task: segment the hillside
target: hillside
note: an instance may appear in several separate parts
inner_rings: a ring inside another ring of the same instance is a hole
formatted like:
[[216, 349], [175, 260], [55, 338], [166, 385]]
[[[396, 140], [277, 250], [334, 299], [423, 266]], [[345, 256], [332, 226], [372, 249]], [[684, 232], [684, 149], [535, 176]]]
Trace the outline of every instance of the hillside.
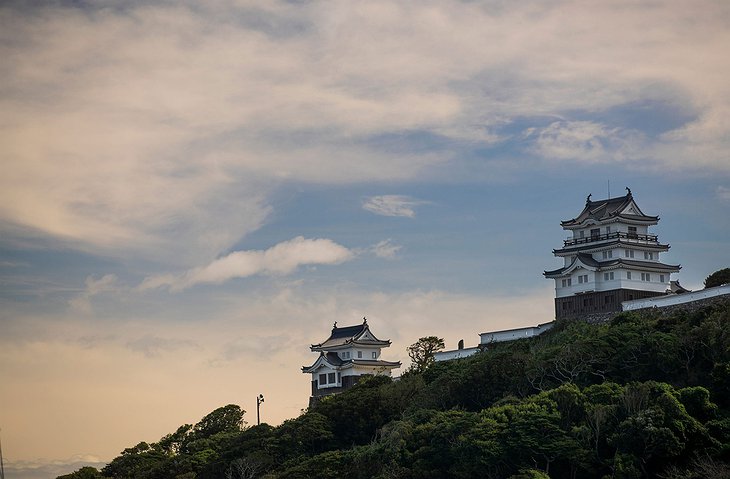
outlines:
[[141, 443], [126, 450], [101, 471], [87, 468], [61, 478], [186, 478], [435, 478], [648, 478], [687, 479], [730, 478], [730, 302], [689, 313], [623, 313], [607, 324], [591, 325], [580, 322], [562, 322], [540, 337], [497, 345], [489, 351], [461, 360], [435, 364], [422, 374], [406, 373], [399, 381], [377, 376], [340, 395], [329, 397], [299, 416], [276, 427], [264, 425], [241, 429], [243, 413], [235, 404], [219, 408], [195, 425], [185, 425], [153, 444]]

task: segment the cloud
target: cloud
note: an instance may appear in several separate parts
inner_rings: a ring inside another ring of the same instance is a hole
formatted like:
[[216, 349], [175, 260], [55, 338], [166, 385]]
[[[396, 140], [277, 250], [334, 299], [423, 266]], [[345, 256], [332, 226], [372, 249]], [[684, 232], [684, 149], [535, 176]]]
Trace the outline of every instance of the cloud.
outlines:
[[718, 186], [716, 190], [716, 194], [719, 199], [723, 200], [730, 201], [730, 188], [723, 186]]
[[142, 337], [129, 340], [126, 345], [131, 351], [140, 352], [147, 358], [154, 358], [158, 357], [165, 352], [170, 352], [182, 349], [188, 351], [198, 349], [196, 343], [191, 340], [185, 340], [173, 339], [151, 335], [146, 335]]
[[220, 355], [210, 361], [210, 365], [214, 367], [220, 367], [238, 359], [244, 358], [253, 359], [267, 356], [271, 358], [281, 355], [291, 348], [295, 348], [302, 345], [295, 343], [296, 339], [287, 334], [282, 334], [272, 335], [254, 335], [234, 338], [228, 341], [223, 345], [223, 349]]
[[363, 204], [364, 209], [379, 215], [388, 216], [392, 216], [407, 217], [411, 218], [415, 217], [415, 212], [414, 207], [425, 203], [426, 202], [401, 195], [384, 195], [380, 196], [375, 196], [367, 198]]
[[69, 300], [69, 304], [72, 309], [81, 313], [88, 314], [92, 312], [91, 299], [95, 296], [101, 293], [115, 291], [119, 289], [118, 280], [117, 276], [113, 274], [107, 274], [97, 280], [93, 275], [86, 278], [85, 285], [85, 290], [80, 294]]
[[394, 244], [391, 239], [386, 239], [375, 244], [371, 249], [372, 251], [377, 257], [387, 259], [392, 259], [396, 258], [398, 252], [403, 246]]
[[625, 130], [617, 128], [609, 128], [602, 124], [589, 121], [557, 121], [544, 128], [527, 130], [524, 134], [525, 138], [532, 141], [532, 150], [539, 155], [547, 159], [566, 160], [574, 160], [584, 162], [597, 162], [620, 161], [635, 158], [641, 154], [641, 136], [639, 132]]
[[325, 264], [333, 265], [348, 261], [354, 257], [354, 252], [328, 239], [307, 239], [300, 236], [291, 240], [280, 243], [266, 250], [235, 251], [203, 267], [191, 269], [181, 275], [162, 275], [145, 278], [139, 287], [140, 291], [168, 286], [171, 291], [180, 291], [197, 284], [206, 283], [219, 284], [234, 278], [243, 278], [259, 274], [285, 275], [293, 273], [299, 266]]
[[[730, 13], [726, 2], [708, 1], [666, 5], [606, 2], [588, 7], [579, 2], [521, 2], [502, 7], [489, 3], [459, 2], [332, 4], [324, 2], [283, 2], [266, 5], [221, 1], [201, 7], [196, 3], [131, 2], [115, 9], [70, 4], [5, 8], [0, 12], [3, 94], [0, 98], [0, 142], [4, 168], [0, 183], [0, 222], [63, 239], [74, 247], [118, 255], [132, 250], [153, 258], [187, 266], [215, 257], [266, 222], [270, 213], [269, 194], [282, 180], [340, 184], [376, 180], [414, 180], [438, 167], [440, 172], [462, 171], [442, 165], [461, 161], [458, 155], [418, 151], [390, 152], [378, 147], [378, 136], [416, 131], [441, 136], [463, 149], [501, 142], [493, 127], [531, 118], [579, 112], [585, 116], [648, 98], [677, 105], [693, 117], [690, 122], [652, 140], [641, 161], [693, 168], [681, 160], [691, 155], [713, 170], [727, 171], [730, 99], [727, 23]], [[631, 159], [632, 132], [584, 120], [557, 125], [543, 133], [538, 151], [568, 160], [584, 154], [596, 161]]]
[[88, 466], [100, 469], [107, 464], [94, 455], [89, 455], [79, 454], [67, 459], [59, 460], [38, 459], [32, 460], [10, 461], [6, 460], [4, 468], [9, 477], [20, 479], [45, 479], [71, 473], [83, 467]]

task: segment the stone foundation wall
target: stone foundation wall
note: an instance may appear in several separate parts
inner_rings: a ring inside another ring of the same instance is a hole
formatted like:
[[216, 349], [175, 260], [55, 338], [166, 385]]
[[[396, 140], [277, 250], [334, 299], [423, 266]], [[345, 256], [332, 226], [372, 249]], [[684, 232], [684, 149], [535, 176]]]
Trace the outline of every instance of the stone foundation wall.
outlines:
[[[633, 310], [641, 314], [650, 312], [662, 315], [671, 315], [679, 311], [683, 311], [691, 313], [711, 305], [720, 304], [725, 304], [730, 303], [730, 294], [723, 294], [723, 295], [702, 299], [695, 300], [684, 303], [665, 306], [656, 306]], [[621, 313], [620, 311], [586, 314], [577, 317], [576, 319], [587, 322], [591, 324], [599, 324], [607, 322], [611, 320], [617, 315]]]
[[637, 310], [638, 312], [655, 311], [662, 315], [670, 315], [680, 311], [691, 312], [689, 313], [695, 312], [705, 307], [713, 305], [727, 304], [730, 303], [730, 294], [726, 295], [711, 298], [703, 299], [686, 303], [662, 307], [648, 308]]
[[311, 382], [312, 388], [312, 395], [309, 401], [309, 407], [311, 407], [324, 397], [342, 392], [354, 386], [363, 376], [343, 376], [342, 378], [341, 387], [334, 387], [318, 389], [316, 380]]

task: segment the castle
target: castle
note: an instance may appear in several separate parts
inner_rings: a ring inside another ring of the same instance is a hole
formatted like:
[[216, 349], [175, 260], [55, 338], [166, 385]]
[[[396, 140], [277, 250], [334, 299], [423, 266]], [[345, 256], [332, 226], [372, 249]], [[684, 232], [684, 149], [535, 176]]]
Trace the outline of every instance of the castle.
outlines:
[[[563, 248], [552, 250], [555, 256], [563, 259], [563, 266], [555, 270], [543, 272], [544, 276], [555, 281], [555, 319], [582, 319], [591, 322], [605, 321], [620, 311], [701, 301], [716, 294], [723, 295], [728, 294], [725, 289], [707, 293], [674, 295], [675, 292], [689, 293], [671, 279], [671, 274], [679, 271], [681, 267], [660, 262], [660, 254], [668, 251], [670, 246], [659, 242], [658, 236], [649, 232], [649, 227], [657, 225], [660, 217], [644, 214], [635, 201], [630, 189], [626, 188], [627, 194], [621, 197], [592, 201], [589, 194], [582, 211], [574, 218], [560, 222], [561, 226], [572, 234], [563, 243]], [[555, 323], [551, 321], [539, 325], [481, 333], [479, 346], [464, 348], [461, 340], [458, 349], [437, 352], [434, 357], [437, 362], [467, 357], [489, 348], [492, 344], [536, 336], [550, 329]]]
[[658, 224], [659, 217], [644, 214], [634, 200], [630, 189], [625, 196], [595, 201], [588, 195], [585, 206], [577, 217], [561, 222], [561, 227], [572, 235], [563, 242], [563, 248], [552, 250], [555, 256], [563, 259], [563, 266], [555, 270], [544, 272], [544, 276], [555, 281], [555, 319], [573, 318], [590, 314], [621, 311], [621, 302], [663, 295], [671, 291], [671, 274], [679, 271], [681, 266], [662, 263], [659, 255], [669, 250], [670, 245], [660, 243], [657, 235], [650, 233], [649, 227]]
[[[630, 188], [625, 196], [594, 201], [588, 196], [583, 210], [574, 218], [560, 222], [562, 227], [572, 235], [563, 242], [562, 248], [553, 250], [555, 256], [563, 259], [563, 267], [543, 273], [546, 278], [555, 280], [555, 319], [580, 319], [603, 322], [621, 311], [650, 308], [670, 308], [679, 305], [698, 304], [730, 296], [730, 284], [693, 293], [681, 288], [678, 282], [671, 280], [671, 274], [679, 271], [682, 266], [662, 263], [659, 255], [668, 251], [671, 246], [659, 242], [658, 236], [650, 232], [649, 228], [658, 224], [659, 217], [644, 214], [635, 201]], [[381, 341], [374, 337], [365, 320], [362, 325], [337, 328], [336, 323], [329, 338], [322, 343], [310, 346], [313, 352], [320, 352], [320, 356], [312, 366], [302, 368], [303, 373], [312, 373], [312, 395], [310, 405], [320, 397], [347, 389], [356, 383], [362, 375], [389, 374], [391, 370], [399, 367], [401, 363], [380, 360], [380, 349], [390, 345], [390, 341]], [[533, 326], [480, 333], [480, 344], [475, 347], [463, 348], [463, 339], [456, 350], [436, 352], [434, 356], [436, 362], [468, 357], [497, 343], [536, 336], [550, 329], [554, 325], [553, 321]]]
[[402, 363], [381, 360], [381, 349], [390, 346], [391, 342], [387, 340], [380, 340], [371, 332], [365, 317], [362, 324], [344, 327], [337, 327], [337, 322], [334, 323], [330, 336], [321, 343], [311, 345], [310, 350], [314, 352], [319, 352], [319, 358], [310, 366], [303, 366], [301, 371], [312, 375], [310, 405], [325, 396], [343, 391], [355, 385], [365, 375], [391, 375], [391, 370], [400, 367]]

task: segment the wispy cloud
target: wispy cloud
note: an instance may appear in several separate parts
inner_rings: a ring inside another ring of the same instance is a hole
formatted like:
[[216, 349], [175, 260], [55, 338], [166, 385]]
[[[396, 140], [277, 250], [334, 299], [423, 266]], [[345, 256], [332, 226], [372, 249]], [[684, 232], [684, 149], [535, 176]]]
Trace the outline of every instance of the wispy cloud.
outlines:
[[602, 124], [590, 121], [557, 121], [544, 128], [533, 128], [525, 131], [525, 138], [532, 143], [532, 151], [547, 159], [566, 160], [573, 160], [585, 162], [602, 162], [619, 160], [634, 159], [641, 154], [641, 133], [634, 131], [629, 131], [618, 128], [609, 128]]
[[68, 474], [86, 466], [94, 467], [99, 469], [107, 464], [94, 455], [80, 454], [67, 459], [59, 460], [40, 459], [16, 461], [6, 460], [4, 468], [9, 477], [20, 479], [39, 479], [53, 477]]
[[291, 240], [279, 243], [266, 250], [257, 250], [235, 251], [202, 267], [191, 269], [180, 275], [167, 274], [147, 277], [139, 286], [140, 290], [168, 287], [172, 291], [180, 291], [200, 283], [221, 283], [234, 278], [243, 278], [259, 274], [285, 275], [294, 272], [298, 267], [306, 265], [334, 265], [353, 259], [354, 254], [351, 250], [328, 239], [307, 239], [300, 236]]
[[730, 187], [720, 186], [718, 186], [716, 190], [716, 196], [722, 200], [730, 201]]
[[392, 259], [396, 258], [398, 252], [402, 249], [401, 245], [394, 244], [391, 239], [386, 239], [372, 246], [371, 250], [377, 257], [387, 259]]
[[168, 338], [154, 335], [145, 335], [145, 336], [129, 340], [125, 345], [129, 350], [141, 353], [147, 358], [154, 358], [159, 357], [162, 353], [175, 351], [183, 348], [188, 351], [200, 349], [194, 341]]
[[101, 293], [114, 291], [119, 289], [118, 279], [116, 275], [112, 274], [107, 274], [98, 279], [93, 276], [87, 276], [85, 283], [85, 290], [80, 294], [69, 300], [69, 304], [71, 308], [78, 312], [87, 314], [91, 312], [91, 299], [95, 296]]
[[400, 217], [407, 217], [411, 218], [415, 217], [415, 211], [414, 207], [426, 203], [425, 201], [417, 200], [407, 196], [399, 195], [382, 195], [367, 198], [363, 204], [363, 208], [378, 215]]
[[[704, 167], [727, 171], [730, 142], [727, 25], [730, 14], [726, 2], [709, 1], [663, 5], [605, 2], [588, 8], [579, 2], [519, 2], [505, 9], [474, 2], [443, 2], [425, 5], [373, 1], [365, 5], [289, 2], [255, 6], [223, 1], [199, 8], [191, 3], [132, 2], [113, 10], [49, 4], [31, 14], [11, 6], [2, 11], [1, 73], [5, 87], [0, 103], [0, 143], [4, 160], [1, 184], [0, 220], [67, 240], [75, 246], [116, 253], [132, 249], [188, 267], [219, 254], [267, 221], [271, 188], [282, 180], [346, 183], [386, 179], [413, 180], [434, 165], [460, 161], [459, 157], [419, 151], [387, 151], [377, 147], [377, 136], [413, 130], [442, 136], [464, 148], [502, 141], [493, 128], [520, 119], [579, 111], [587, 116], [652, 96], [656, 101], [677, 104], [691, 112], [690, 122], [650, 141], [643, 162], [681, 165], [688, 156], [700, 158]], [[540, 135], [539, 151], [566, 159], [628, 159], [633, 136], [594, 121], [553, 125]], [[409, 215], [413, 208], [407, 207], [392, 214]]]
[[271, 358], [282, 355], [287, 351], [302, 346], [296, 342], [296, 338], [284, 333], [280, 334], [262, 336], [258, 335], [250, 335], [243, 337], [238, 337], [228, 341], [224, 344], [220, 355], [210, 360], [209, 363], [211, 367], [219, 367], [236, 360], [243, 358], [253, 359], [263, 357], [267, 357]]

